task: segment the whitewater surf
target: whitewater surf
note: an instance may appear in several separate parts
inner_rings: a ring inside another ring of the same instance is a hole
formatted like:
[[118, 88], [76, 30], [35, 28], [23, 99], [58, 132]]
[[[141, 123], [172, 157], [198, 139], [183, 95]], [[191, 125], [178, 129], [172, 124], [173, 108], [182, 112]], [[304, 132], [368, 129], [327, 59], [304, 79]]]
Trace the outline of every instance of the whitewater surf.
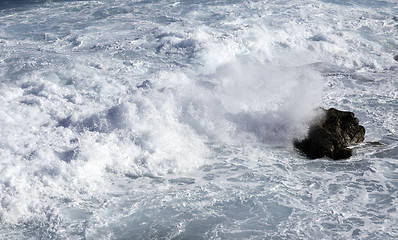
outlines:
[[[395, 0], [374, 1], [302, 0], [280, 1], [162, 1], [116, 0], [56, 1], [1, 1], [0, 11], [0, 239], [392, 239], [398, 237], [398, 187], [397, 84], [398, 62], [393, 59], [398, 53], [398, 8]], [[353, 147], [353, 156], [347, 160], [334, 162], [326, 158], [308, 160], [294, 149], [293, 140], [304, 138], [320, 106], [354, 112], [366, 130], [365, 142], [382, 142], [378, 145], [359, 144]]]

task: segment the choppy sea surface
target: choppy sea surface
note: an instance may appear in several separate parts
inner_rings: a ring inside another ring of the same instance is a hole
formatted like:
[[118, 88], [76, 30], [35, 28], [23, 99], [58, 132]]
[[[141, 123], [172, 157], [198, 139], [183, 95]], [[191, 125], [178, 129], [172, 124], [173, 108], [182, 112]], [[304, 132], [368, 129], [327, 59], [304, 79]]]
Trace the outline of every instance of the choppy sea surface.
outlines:
[[[256, 1], [252, 0], [180, 1], [97, 0], [77, 1], [10, 1], [0, 1], [0, 239], [394, 239], [398, 238], [398, 62], [393, 59], [398, 52], [398, 5], [396, 0], [308, 0]], [[354, 156], [345, 161], [333, 161], [328, 159], [308, 160], [293, 148], [292, 140], [304, 137], [318, 107], [331, 107], [354, 112], [366, 130], [366, 142], [353, 146]], [[369, 144], [376, 141], [383, 145]]]

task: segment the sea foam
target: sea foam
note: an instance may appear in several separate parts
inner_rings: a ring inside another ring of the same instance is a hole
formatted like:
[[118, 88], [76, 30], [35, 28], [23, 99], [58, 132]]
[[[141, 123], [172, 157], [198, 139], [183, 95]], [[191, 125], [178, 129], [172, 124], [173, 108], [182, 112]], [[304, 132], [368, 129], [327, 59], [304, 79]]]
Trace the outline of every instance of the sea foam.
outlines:
[[[9, 4], [0, 9], [0, 171], [0, 237], [5, 239], [68, 238], [98, 239], [103, 238], [193, 239], [314, 238], [397, 238], [396, 184], [397, 174], [396, 78], [397, 64], [393, 57], [397, 48], [397, 13], [395, 0], [373, 1], [296, 0], [291, 1], [98, 1], [47, 1], [35, 4]], [[353, 111], [367, 129], [367, 140], [384, 142], [381, 146], [354, 146], [355, 155], [348, 161], [334, 163], [326, 159], [309, 162], [292, 149], [291, 141], [304, 135], [319, 105]]]

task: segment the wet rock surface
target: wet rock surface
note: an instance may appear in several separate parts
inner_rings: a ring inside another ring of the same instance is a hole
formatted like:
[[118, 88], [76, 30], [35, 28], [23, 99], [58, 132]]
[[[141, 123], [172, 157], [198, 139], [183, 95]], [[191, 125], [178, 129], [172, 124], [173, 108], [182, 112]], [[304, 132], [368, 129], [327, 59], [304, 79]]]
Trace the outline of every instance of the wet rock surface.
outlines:
[[346, 159], [352, 156], [352, 150], [348, 147], [353, 144], [359, 143], [364, 141], [365, 133], [365, 128], [359, 124], [359, 120], [355, 117], [354, 113], [346, 111], [341, 111], [334, 108], [331, 108], [327, 110], [323, 109], [322, 117], [315, 122], [310, 128], [307, 137], [302, 140], [296, 140], [293, 145], [301, 152], [311, 159], [326, 157], [335, 160]]

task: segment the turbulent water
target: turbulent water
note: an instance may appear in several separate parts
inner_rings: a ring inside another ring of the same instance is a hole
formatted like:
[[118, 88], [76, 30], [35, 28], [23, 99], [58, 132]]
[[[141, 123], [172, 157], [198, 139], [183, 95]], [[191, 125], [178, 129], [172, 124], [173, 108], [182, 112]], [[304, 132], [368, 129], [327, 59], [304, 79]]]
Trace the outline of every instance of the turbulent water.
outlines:
[[[92, 0], [82, 1], [9, 1], [0, 1], [0, 239], [391, 239], [398, 238], [398, 63], [393, 59], [398, 52], [398, 6], [396, 0], [304, 0], [262, 1], [249, 0], [185, 1]], [[354, 112], [366, 129], [365, 143], [353, 147], [354, 156], [345, 161], [308, 160], [293, 149], [292, 140], [304, 137], [318, 107], [333, 107]], [[378, 140], [382, 145], [368, 144]]]

